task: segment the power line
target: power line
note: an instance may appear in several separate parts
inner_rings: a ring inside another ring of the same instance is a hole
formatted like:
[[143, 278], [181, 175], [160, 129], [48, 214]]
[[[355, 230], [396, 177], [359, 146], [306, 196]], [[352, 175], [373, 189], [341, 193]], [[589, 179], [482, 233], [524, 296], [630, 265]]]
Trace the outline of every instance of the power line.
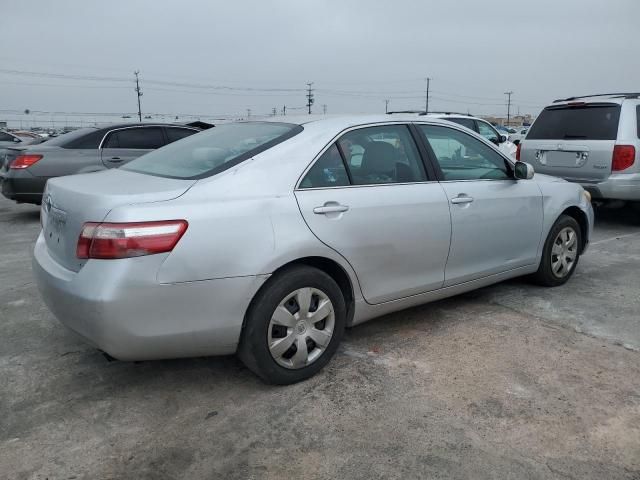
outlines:
[[426, 79], [426, 86], [425, 105], [425, 113], [428, 114], [429, 110], [429, 95], [430, 79], [428, 76]]

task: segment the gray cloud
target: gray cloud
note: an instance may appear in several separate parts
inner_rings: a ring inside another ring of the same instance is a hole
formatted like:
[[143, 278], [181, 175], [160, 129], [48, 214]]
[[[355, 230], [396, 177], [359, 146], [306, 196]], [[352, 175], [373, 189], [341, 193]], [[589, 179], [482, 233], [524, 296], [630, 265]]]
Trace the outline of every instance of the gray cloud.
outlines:
[[[422, 108], [425, 76], [433, 78], [431, 108], [441, 110], [468, 110], [476, 114], [504, 113], [505, 90], [513, 90], [515, 108], [532, 113], [556, 97], [590, 92], [638, 90], [640, 65], [635, 59], [640, 42], [635, 20], [640, 12], [640, 3], [635, 0], [438, 1], [378, 0], [326, 1], [131, 1], [89, 2], [85, 1], [33, 2], [4, 0], [0, 20], [0, 69], [70, 75], [121, 78], [132, 81], [92, 81], [84, 79], [41, 77], [0, 72], [0, 110], [22, 110], [72, 112], [133, 112], [136, 108], [132, 71], [139, 68], [144, 88], [143, 111], [156, 113], [243, 114], [248, 107], [256, 114], [266, 114], [273, 108], [304, 106], [304, 91], [281, 92], [269, 89], [304, 89], [306, 81], [315, 81], [317, 113], [325, 103], [330, 113], [383, 111], [386, 98], [394, 109]], [[196, 85], [259, 89], [255, 90], [216, 90], [192, 87]]]

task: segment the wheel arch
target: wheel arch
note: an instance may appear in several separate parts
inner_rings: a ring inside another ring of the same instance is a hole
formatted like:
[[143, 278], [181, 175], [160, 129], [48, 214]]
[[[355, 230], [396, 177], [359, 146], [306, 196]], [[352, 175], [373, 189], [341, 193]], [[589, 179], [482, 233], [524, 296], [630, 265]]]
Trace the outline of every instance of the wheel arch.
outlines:
[[[344, 297], [347, 314], [346, 325], [350, 326], [353, 320], [355, 311], [355, 294], [353, 282], [344, 267], [334, 260], [323, 256], [308, 256], [295, 259], [288, 262], [275, 269], [271, 274], [271, 278], [275, 276], [284, 270], [293, 266], [300, 265], [312, 267], [322, 271], [328, 275], [336, 282]], [[254, 295], [248, 307], [243, 320], [242, 330], [244, 330], [248, 312], [260, 292], [270, 284], [267, 280]]]
[[589, 240], [588, 238], [589, 232], [589, 225], [588, 221], [587, 216], [578, 206], [572, 206], [567, 208], [563, 211], [561, 215], [566, 215], [571, 217], [575, 219], [578, 223], [580, 227], [581, 233], [581, 239], [580, 250], [579, 254], [583, 252]]

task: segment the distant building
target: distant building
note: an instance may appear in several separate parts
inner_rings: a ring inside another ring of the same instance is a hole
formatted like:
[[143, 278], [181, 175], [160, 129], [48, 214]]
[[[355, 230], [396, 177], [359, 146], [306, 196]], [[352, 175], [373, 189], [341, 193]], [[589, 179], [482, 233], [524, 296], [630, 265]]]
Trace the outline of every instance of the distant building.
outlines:
[[[515, 115], [511, 116], [508, 125], [513, 126], [530, 125], [536, 118], [529, 114], [524, 114], [522, 115]], [[507, 120], [506, 116], [483, 116], [482, 118], [492, 123], [503, 125], [507, 126]]]

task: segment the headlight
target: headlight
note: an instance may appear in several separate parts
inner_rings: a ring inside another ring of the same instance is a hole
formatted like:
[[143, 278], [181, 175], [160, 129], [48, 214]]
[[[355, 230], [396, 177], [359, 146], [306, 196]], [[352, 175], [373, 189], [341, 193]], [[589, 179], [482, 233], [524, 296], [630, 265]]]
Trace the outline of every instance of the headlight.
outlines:
[[587, 190], [583, 190], [583, 194], [587, 201], [588, 202], [590, 203], [592, 198], [591, 194]]

